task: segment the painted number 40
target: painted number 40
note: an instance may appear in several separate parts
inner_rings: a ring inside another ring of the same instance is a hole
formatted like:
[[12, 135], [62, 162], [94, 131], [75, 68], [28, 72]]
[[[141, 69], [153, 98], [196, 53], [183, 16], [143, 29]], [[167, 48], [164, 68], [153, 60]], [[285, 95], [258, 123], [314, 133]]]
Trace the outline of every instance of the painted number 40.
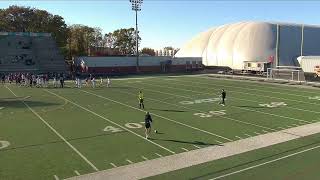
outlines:
[[202, 118], [208, 118], [214, 116], [219, 116], [224, 115], [226, 114], [225, 110], [221, 110], [217, 111], [210, 111], [207, 113], [196, 113], [193, 115], [201, 117]]

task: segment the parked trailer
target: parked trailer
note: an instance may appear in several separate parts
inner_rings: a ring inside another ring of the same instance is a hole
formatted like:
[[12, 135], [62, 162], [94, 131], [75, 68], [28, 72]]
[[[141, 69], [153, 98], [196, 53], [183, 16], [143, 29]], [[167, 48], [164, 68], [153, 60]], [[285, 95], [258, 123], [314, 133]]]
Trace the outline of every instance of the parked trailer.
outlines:
[[320, 56], [301, 56], [297, 58], [298, 62], [299, 62], [302, 69], [305, 73], [311, 73], [315, 76], [313, 77], [320, 77]]

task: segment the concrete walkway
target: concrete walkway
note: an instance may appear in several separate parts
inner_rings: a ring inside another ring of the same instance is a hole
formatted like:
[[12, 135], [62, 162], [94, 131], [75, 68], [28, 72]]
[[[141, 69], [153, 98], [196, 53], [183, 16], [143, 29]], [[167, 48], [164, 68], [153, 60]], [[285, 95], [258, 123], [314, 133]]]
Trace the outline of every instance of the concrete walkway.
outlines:
[[184, 168], [208, 162], [254, 150], [270, 146], [317, 133], [320, 133], [320, 122], [317, 123], [309, 124], [280, 131], [256, 136], [227, 143], [220, 146], [212, 146], [205, 148], [177, 154], [156, 159], [141, 162], [93, 173], [70, 178], [70, 180], [104, 180], [109, 179], [114, 180], [135, 179], [139, 179], [157, 175]]

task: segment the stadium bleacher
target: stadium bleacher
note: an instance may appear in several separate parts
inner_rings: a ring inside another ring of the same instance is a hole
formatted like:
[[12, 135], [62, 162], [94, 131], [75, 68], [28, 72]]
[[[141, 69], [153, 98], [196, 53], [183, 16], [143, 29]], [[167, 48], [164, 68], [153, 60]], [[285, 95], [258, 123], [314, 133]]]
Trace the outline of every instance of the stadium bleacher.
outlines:
[[55, 41], [49, 33], [12, 33], [0, 32], [0, 72], [39, 72], [37, 73], [46, 72], [64, 72], [66, 69], [64, 59], [57, 46]]

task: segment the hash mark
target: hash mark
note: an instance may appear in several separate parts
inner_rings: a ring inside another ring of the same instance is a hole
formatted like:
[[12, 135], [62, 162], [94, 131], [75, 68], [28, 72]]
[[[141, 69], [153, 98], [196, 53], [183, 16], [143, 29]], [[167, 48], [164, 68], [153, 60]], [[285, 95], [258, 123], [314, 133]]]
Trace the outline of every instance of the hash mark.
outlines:
[[112, 167], [117, 167], [114, 163], [110, 163], [110, 165], [114, 166]]
[[131, 164], [134, 163], [128, 159], [125, 160]]
[[79, 176], [82, 175], [76, 170], [74, 170], [75, 174]]
[[149, 159], [143, 156], [140, 156], [145, 160], [149, 160]]
[[202, 148], [196, 145], [192, 145], [195, 147], [199, 149], [200, 149]]
[[187, 152], [188, 150], [189, 152], [189, 150], [185, 148], [180, 148], [183, 150]]

